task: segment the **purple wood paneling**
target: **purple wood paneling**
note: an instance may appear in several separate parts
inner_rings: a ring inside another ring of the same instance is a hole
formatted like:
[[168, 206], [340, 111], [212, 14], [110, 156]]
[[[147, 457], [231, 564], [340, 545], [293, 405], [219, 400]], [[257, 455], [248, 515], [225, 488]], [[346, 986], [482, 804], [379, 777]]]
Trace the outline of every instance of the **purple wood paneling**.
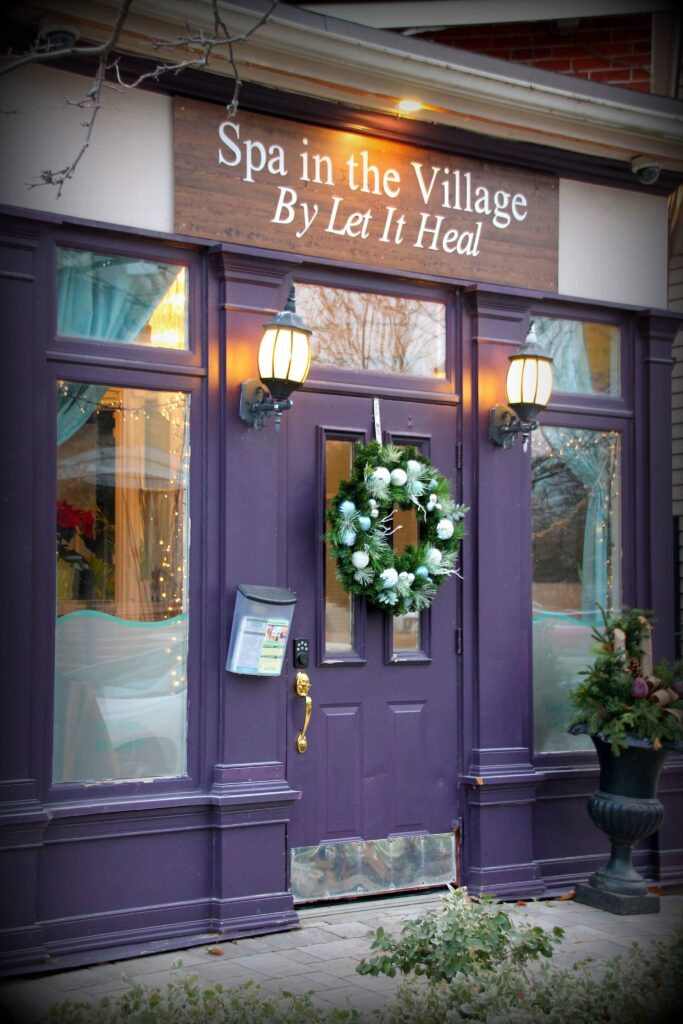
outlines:
[[[11, 596], [17, 619], [4, 639], [13, 686], [1, 689], [7, 701], [2, 724], [11, 726], [1, 752], [5, 759], [1, 788], [13, 801], [2, 806], [1, 880], [5, 884], [0, 963], [16, 965], [90, 954], [109, 945], [130, 949], [151, 941], [176, 942], [220, 927], [235, 935], [290, 927], [297, 922], [287, 888], [285, 837], [289, 808], [296, 795], [284, 782], [283, 741], [278, 735], [277, 706], [271, 689], [255, 716], [247, 697], [226, 704], [223, 672], [229, 605], [236, 578], [217, 570], [224, 551], [242, 551], [244, 508], [237, 507], [232, 536], [226, 537], [225, 504], [237, 505], [229, 492], [223, 382], [226, 373], [225, 302], [220, 303], [224, 274], [209, 275], [207, 258], [193, 249], [167, 250], [139, 239], [69, 228], [57, 231], [65, 243], [189, 261], [191, 268], [191, 352], [162, 355], [54, 338], [53, 227], [7, 222], [8, 245], [4, 246], [7, 324], [5, 363], [16, 385], [6, 436], [3, 516], [10, 516], [18, 564]], [[54, 379], [59, 376], [116, 384], [192, 391], [191, 542], [188, 778], [87, 786], [50, 786], [53, 594], [54, 428]], [[229, 754], [228, 718], [246, 748]], [[272, 485], [257, 496], [271, 506]], [[31, 566], [31, 551], [42, 572]]]
[[[362, 784], [362, 744], [363, 712], [360, 704], [337, 705], [332, 706], [321, 704], [317, 709], [323, 720], [319, 725], [324, 732], [325, 765], [324, 769], [325, 801], [328, 834], [331, 838], [338, 837], [361, 836], [363, 831], [361, 790]], [[344, 764], [344, 772], [339, 771], [339, 764]]]
[[682, 319], [680, 315], [664, 315], [651, 313], [640, 316], [636, 355], [637, 400], [640, 406], [637, 427], [637, 460], [646, 476], [638, 490], [637, 513], [642, 521], [638, 532], [643, 539], [640, 548], [644, 562], [641, 579], [642, 607], [650, 608], [654, 613], [653, 646], [656, 660], [663, 656], [671, 661], [675, 658], [673, 587], [674, 548], [671, 521], [673, 504], [672, 487], [671, 375], [673, 364], [672, 345]]
[[475, 891], [505, 893], [539, 893], [542, 888], [538, 867], [533, 860], [532, 811], [535, 789], [530, 751], [531, 603], [530, 459], [518, 442], [510, 452], [495, 447], [488, 442], [488, 409], [503, 400], [508, 357], [525, 340], [529, 322], [529, 299], [480, 288], [469, 291], [474, 368], [472, 408], [477, 486], [472, 496], [475, 535], [476, 601], [473, 610], [477, 686], [471, 702], [470, 759], [464, 777], [468, 798], [466, 869], [469, 886]]
[[429, 761], [425, 756], [429, 742], [429, 734], [426, 726], [427, 706], [425, 701], [389, 703], [387, 707], [387, 731], [392, 741], [393, 795], [393, 820], [391, 826], [391, 833], [417, 831], [426, 828], [425, 793], [429, 791], [429, 772], [424, 770]]
[[40, 575], [38, 566], [34, 564], [32, 532], [40, 485], [32, 473], [34, 450], [40, 446], [43, 423], [43, 402], [36, 402], [36, 385], [41, 369], [41, 347], [31, 343], [41, 338], [45, 310], [37, 300], [41, 275], [40, 231], [27, 224], [21, 230], [3, 233], [0, 264], [0, 292], [3, 310], [3, 365], [4, 395], [0, 452], [0, 511], [2, 534], [8, 541], [3, 561], [2, 610], [0, 621], [1, 648], [8, 658], [5, 662], [6, 678], [0, 692], [0, 718], [6, 731], [6, 740], [0, 744], [0, 775], [4, 781], [2, 798], [27, 801], [36, 798], [36, 766], [32, 758], [31, 715], [31, 686], [35, 650], [32, 632], [33, 583]]
[[[292, 696], [288, 748], [288, 776], [293, 787], [302, 791], [302, 801], [292, 810], [291, 846], [309, 846], [343, 835], [325, 833], [328, 816], [324, 801], [328, 794], [320, 782], [326, 771], [333, 770], [340, 779], [350, 771], [342, 744], [334, 768], [322, 766], [326, 756], [320, 735], [320, 705], [363, 704], [360, 809], [355, 815], [363, 839], [385, 838], [397, 830], [394, 793], [396, 768], [405, 779], [410, 771], [430, 800], [422, 800], [421, 823], [428, 832], [449, 832], [459, 815], [458, 762], [460, 754], [455, 737], [458, 721], [457, 678], [458, 667], [453, 648], [457, 616], [457, 581], [452, 579], [443, 585], [431, 610], [433, 624], [431, 658], [397, 664], [386, 657], [384, 615], [379, 608], [358, 606], [365, 619], [365, 663], [317, 654], [317, 662], [308, 669], [312, 685], [313, 713], [308, 734], [309, 746], [305, 755], [297, 754], [293, 743], [304, 711]], [[323, 438], [353, 436], [353, 431], [372, 429], [372, 403], [370, 395], [322, 394], [307, 387], [295, 397], [295, 409], [287, 415], [289, 436], [288, 457], [289, 497], [288, 582], [299, 598], [295, 614], [295, 633], [316, 636], [316, 622], [323, 613], [322, 576], [313, 577], [313, 556], [324, 529], [322, 496], [316, 473], [321, 469], [320, 445]], [[381, 418], [385, 437], [425, 440], [436, 465], [457, 483], [455, 460], [458, 412], [457, 402], [434, 402], [421, 395], [419, 402], [405, 389], [391, 398], [381, 398]], [[430, 709], [419, 742], [397, 752], [387, 701], [393, 706], [426, 703]], [[402, 807], [397, 816], [413, 819]]]
[[[53, 218], [6, 219], [0, 262], [5, 328], [4, 366], [14, 386], [7, 388], [0, 504], [7, 538], [8, 602], [0, 621], [8, 684], [2, 687], [0, 883], [4, 888], [0, 965], [14, 969], [53, 957], [90, 958], [164, 941], [171, 947], [221, 928], [229, 936], [277, 930], [297, 923], [287, 885], [287, 829], [299, 794], [287, 740], [291, 680], [240, 678], [223, 672], [236, 583], [287, 584], [286, 544], [318, 499], [302, 500], [293, 518], [282, 500], [292, 468], [307, 466], [309, 440], [298, 442], [312, 404], [333, 397], [335, 383], [326, 379], [297, 397], [280, 433], [251, 431], [237, 419], [240, 381], [252, 375], [263, 322], [282, 307], [295, 264], [215, 247], [214, 252], [175, 246], [194, 265], [193, 351], [178, 357], [156, 356], [146, 367], [113, 348], [54, 338], [54, 290], [50, 250], [56, 237], [96, 248], [108, 245], [146, 256], [171, 252], [159, 242], [55, 223]], [[463, 881], [475, 890], [527, 896], [578, 880], [603, 861], [604, 839], [588, 820], [584, 802], [597, 777], [591, 753], [533, 757], [531, 749], [529, 454], [494, 450], [487, 440], [488, 408], [502, 399], [507, 356], [525, 337], [530, 311], [588, 314], [592, 304], [549, 303], [537, 294], [471, 287], [463, 307], [456, 295], [451, 351], [462, 408], [462, 435], [453, 427], [455, 399], [434, 395], [432, 427], [410, 422], [410, 395], [397, 402], [384, 395], [387, 429], [398, 438], [418, 430], [427, 443], [463, 440], [462, 499], [472, 505], [462, 556], [462, 620], [454, 580], [443, 585], [433, 609], [432, 660], [445, 668], [438, 680], [445, 708], [431, 744], [423, 740], [429, 707], [414, 697], [408, 682], [372, 722], [361, 719], [361, 689], [370, 682], [363, 664], [348, 667], [349, 697], [313, 711], [329, 720], [331, 749], [337, 744], [349, 761], [348, 777], [325, 782], [335, 789], [329, 826], [340, 835], [363, 831], [357, 787], [378, 835], [414, 828], [442, 831], [464, 812]], [[50, 787], [53, 591], [49, 581], [54, 485], [53, 380], [59, 373], [81, 379], [192, 390], [192, 543], [189, 777], [88, 787]], [[624, 467], [625, 597], [656, 609], [659, 651], [666, 653], [671, 621], [668, 478], [670, 340], [679, 321], [659, 312], [635, 317], [600, 306], [601, 314], [625, 325], [625, 393], [608, 407], [564, 397], [550, 408], [548, 422], [622, 429]], [[683, 877], [681, 760], [672, 758], [661, 779], [666, 818], [657, 840], [638, 851], [639, 863], [669, 884]], [[386, 666], [380, 613], [369, 614], [366, 650], [381, 651], [372, 673], [422, 673], [428, 665]], [[391, 738], [396, 768], [390, 789], [381, 774], [380, 743], [358, 748], [364, 728]], [[342, 426], [349, 437], [360, 428], [354, 410], [370, 403], [349, 384], [329, 406], [348, 410]], [[311, 439], [309, 478], [316, 476], [321, 437], [340, 426], [331, 422]], [[311, 556], [312, 592], [300, 594], [301, 608], [313, 607], [322, 576]], [[455, 625], [463, 627], [463, 657], [455, 654]]]
[[[216, 254], [215, 260], [221, 280], [222, 346], [225, 356], [223, 375], [226, 397], [224, 420], [225, 441], [223, 511], [223, 568], [224, 592], [222, 642], [227, 645], [228, 626], [231, 621], [236, 584], [242, 582], [272, 586], [285, 586], [284, 566], [286, 526], [282, 502], [276, 499], [282, 492], [283, 452], [287, 434], [286, 416], [280, 434], [273, 433], [272, 424], [263, 433], [249, 428], [237, 418], [241, 381], [256, 375], [257, 353], [265, 322], [285, 305], [289, 266], [263, 260], [234, 260], [228, 253]], [[230, 764], [266, 760], [284, 762], [285, 691], [282, 679], [222, 674], [222, 700], [224, 708], [223, 763]]]

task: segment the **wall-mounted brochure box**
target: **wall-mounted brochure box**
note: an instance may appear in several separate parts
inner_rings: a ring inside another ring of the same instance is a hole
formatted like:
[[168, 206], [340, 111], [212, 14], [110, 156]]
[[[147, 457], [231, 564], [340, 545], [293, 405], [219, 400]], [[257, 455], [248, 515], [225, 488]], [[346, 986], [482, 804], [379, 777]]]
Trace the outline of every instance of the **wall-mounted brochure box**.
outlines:
[[281, 674], [297, 597], [288, 589], [244, 584], [238, 584], [226, 669], [234, 673], [259, 676], [277, 676]]

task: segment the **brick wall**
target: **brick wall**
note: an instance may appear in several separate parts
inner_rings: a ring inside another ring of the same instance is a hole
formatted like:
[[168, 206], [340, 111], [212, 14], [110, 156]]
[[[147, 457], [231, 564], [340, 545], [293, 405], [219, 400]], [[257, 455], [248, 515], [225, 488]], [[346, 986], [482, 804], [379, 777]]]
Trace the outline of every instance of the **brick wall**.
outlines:
[[474, 52], [559, 73], [593, 80], [646, 92], [651, 89], [652, 20], [649, 14], [640, 15], [501, 24], [454, 27], [419, 37]]

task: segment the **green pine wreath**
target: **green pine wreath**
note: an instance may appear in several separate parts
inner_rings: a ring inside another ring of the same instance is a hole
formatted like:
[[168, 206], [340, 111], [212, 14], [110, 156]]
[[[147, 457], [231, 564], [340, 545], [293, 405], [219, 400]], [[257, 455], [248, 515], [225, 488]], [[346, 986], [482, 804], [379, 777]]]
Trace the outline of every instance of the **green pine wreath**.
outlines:
[[[325, 536], [337, 565], [337, 577], [347, 592], [364, 595], [367, 601], [394, 615], [423, 610], [431, 605], [437, 589], [447, 577], [455, 573], [460, 543], [464, 534], [463, 520], [468, 508], [454, 502], [449, 481], [414, 447], [401, 447], [370, 442], [356, 447], [351, 476], [342, 482], [328, 510], [329, 529]], [[419, 544], [408, 546], [397, 556], [390, 542], [393, 508], [416, 509], [419, 526]]]

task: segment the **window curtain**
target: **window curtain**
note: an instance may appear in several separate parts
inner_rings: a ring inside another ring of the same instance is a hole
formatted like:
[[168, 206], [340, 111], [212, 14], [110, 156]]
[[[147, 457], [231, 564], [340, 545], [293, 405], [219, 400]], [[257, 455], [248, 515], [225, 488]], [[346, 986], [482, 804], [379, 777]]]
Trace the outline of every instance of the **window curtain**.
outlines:
[[553, 360], [553, 374], [555, 391], [590, 394], [594, 391], [591, 373], [585, 347], [582, 323], [577, 321], [557, 320], [546, 318], [536, 318], [534, 322], [534, 329], [539, 345]]
[[[177, 267], [100, 255], [76, 250], [60, 249], [58, 253], [57, 283], [58, 333], [65, 336], [128, 343], [135, 340], [177, 275]], [[57, 395], [57, 444], [61, 445], [76, 433], [90, 417], [107, 389], [99, 385], [69, 386], [68, 392]]]
[[593, 621], [597, 614], [597, 603], [604, 608], [609, 604], [608, 562], [612, 538], [610, 533], [612, 483], [617, 464], [616, 438], [608, 433], [584, 430], [543, 427], [543, 434], [549, 446], [585, 486], [587, 495], [587, 504], [583, 548], [581, 583], [582, 609], [586, 621]]
[[53, 750], [53, 782], [92, 781], [149, 776], [163, 777], [183, 775], [186, 765], [186, 696], [185, 669], [187, 645], [187, 613], [159, 622], [129, 622], [96, 611], [82, 610], [57, 620], [55, 708]]
[[[605, 608], [608, 597], [607, 565], [609, 537], [609, 505], [615, 452], [605, 435], [580, 430], [564, 431], [558, 428], [544, 428], [546, 439], [553, 449], [562, 448], [562, 459], [586, 487], [588, 499], [582, 562], [582, 611], [592, 617], [596, 611], [596, 602]], [[584, 342], [582, 322], [539, 318], [534, 323], [536, 334], [544, 349], [552, 357], [555, 388], [560, 391], [589, 394], [593, 392], [591, 373]]]
[[67, 391], [58, 390], [57, 401], [57, 445], [61, 446], [74, 435], [89, 418], [105, 393], [106, 388], [94, 385], [76, 384], [70, 384]]

